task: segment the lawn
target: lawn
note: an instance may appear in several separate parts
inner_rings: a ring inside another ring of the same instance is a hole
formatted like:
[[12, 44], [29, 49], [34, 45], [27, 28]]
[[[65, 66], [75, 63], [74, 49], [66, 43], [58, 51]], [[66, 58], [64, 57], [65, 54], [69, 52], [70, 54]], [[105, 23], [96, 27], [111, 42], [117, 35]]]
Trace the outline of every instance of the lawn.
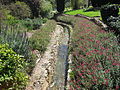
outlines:
[[[80, 14], [91, 17], [100, 16], [100, 11], [99, 10], [97, 11], [86, 11], [86, 13], [84, 9], [80, 9], [78, 10], [74, 10], [63, 12], [66, 14], [73, 15]], [[119, 13], [120, 15], [120, 12]]]
[[64, 13], [66, 14], [73, 15], [80, 14], [91, 17], [98, 16], [100, 16], [100, 12], [98, 11], [92, 11], [86, 12], [82, 9], [78, 9], [80, 10], [68, 11]]

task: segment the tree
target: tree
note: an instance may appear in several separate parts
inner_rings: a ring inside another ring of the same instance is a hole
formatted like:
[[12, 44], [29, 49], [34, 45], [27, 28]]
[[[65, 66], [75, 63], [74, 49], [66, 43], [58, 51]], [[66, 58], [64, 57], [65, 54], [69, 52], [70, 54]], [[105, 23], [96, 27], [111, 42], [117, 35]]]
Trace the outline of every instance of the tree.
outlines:
[[61, 13], [64, 11], [65, 5], [65, 0], [56, 0], [57, 6], [57, 11]]
[[73, 9], [79, 9], [80, 7], [89, 6], [85, 4], [89, 3], [88, 2], [88, 0], [71, 0], [71, 4]]
[[109, 4], [120, 4], [120, 0], [91, 0], [92, 6], [95, 7], [101, 7], [102, 5]]

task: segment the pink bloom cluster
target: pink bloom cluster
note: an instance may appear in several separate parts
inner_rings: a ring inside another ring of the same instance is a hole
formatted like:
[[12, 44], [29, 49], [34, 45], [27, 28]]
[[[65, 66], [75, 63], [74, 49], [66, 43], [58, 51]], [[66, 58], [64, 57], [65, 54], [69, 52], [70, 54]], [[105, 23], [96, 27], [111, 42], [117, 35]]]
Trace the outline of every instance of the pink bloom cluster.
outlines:
[[76, 22], [76, 23], [72, 37], [72, 46], [71, 46], [73, 57], [72, 72], [70, 84], [70, 90], [79, 90], [80, 87], [80, 90], [85, 89], [96, 88], [99, 90], [103, 90], [102, 88], [106, 88], [105, 90], [109, 89], [113, 89], [120, 90], [120, 52], [120, 48], [117, 41], [116, 40], [115, 36], [111, 33], [109, 32], [105, 32], [105, 31], [100, 29], [98, 26], [86, 19], [78, 22]]

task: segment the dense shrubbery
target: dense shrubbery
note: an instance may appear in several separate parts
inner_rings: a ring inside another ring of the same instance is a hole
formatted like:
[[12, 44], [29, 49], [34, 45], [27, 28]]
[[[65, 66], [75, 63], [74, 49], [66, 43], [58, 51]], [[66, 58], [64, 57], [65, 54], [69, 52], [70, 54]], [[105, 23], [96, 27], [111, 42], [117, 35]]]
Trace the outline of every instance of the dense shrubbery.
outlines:
[[44, 51], [45, 51], [50, 39], [50, 34], [55, 30], [56, 26], [56, 22], [52, 20], [48, 21], [44, 26], [42, 26], [40, 30], [36, 31], [32, 37], [30, 38], [31, 46], [32, 49], [35, 50], [37, 49], [38, 50], [42, 53], [44, 53]]
[[119, 11], [119, 7], [116, 5], [106, 5], [101, 8], [101, 12], [102, 20], [105, 22], [107, 22], [107, 19], [111, 16], [116, 17], [120, 16], [118, 15]]
[[28, 77], [25, 72], [25, 69], [24, 69], [26, 65], [26, 63], [22, 56], [21, 56], [17, 54], [11, 49], [8, 48], [9, 46], [5, 44], [1, 45], [0, 43], [0, 88], [3, 89], [7, 90], [10, 89], [15, 90], [13, 89], [18, 90], [19, 88], [19, 90], [24, 88], [27, 83], [28, 79]]
[[4, 23], [8, 25], [14, 26], [18, 25], [22, 27], [28, 29], [26, 31], [34, 30], [39, 29], [42, 25], [44, 23], [47, 21], [47, 18], [41, 19], [43, 18], [35, 18], [33, 19], [27, 18], [23, 20], [15, 19], [10, 19], [4, 20]]
[[53, 13], [52, 12], [53, 9], [52, 4], [48, 1], [44, 1], [40, 2], [40, 14], [43, 18], [44, 17], [50, 18], [53, 17]]
[[10, 19], [14, 19], [15, 18], [11, 15], [10, 14], [10, 9], [9, 11], [5, 5], [1, 5], [0, 3], [0, 20]]
[[106, 5], [102, 7], [101, 11], [101, 15], [103, 20], [107, 25], [111, 27], [118, 33], [120, 33], [120, 16], [118, 15], [119, 11], [119, 7], [115, 5]]
[[23, 2], [18, 1], [15, 3], [11, 3], [8, 8], [11, 12], [9, 13], [19, 19], [22, 19], [26, 18], [31, 17], [31, 12], [30, 8], [27, 4]]
[[112, 16], [107, 19], [107, 24], [111, 27], [116, 31], [116, 33], [120, 34], [120, 16], [118, 17], [114, 17]]
[[30, 50], [30, 45], [25, 33], [25, 32], [22, 27], [21, 29], [19, 26], [14, 27], [16, 26], [13, 27], [9, 26], [2, 26], [0, 30], [0, 44], [3, 44], [8, 43], [10, 48], [12, 48], [16, 53], [24, 56], [26, 64], [27, 62], [28, 64], [25, 69], [26, 69], [27, 72], [30, 73], [32, 68], [34, 67], [34, 63], [36, 62], [32, 59], [35, 59], [32, 54]]
[[120, 4], [120, 0], [91, 0], [92, 6], [95, 7], [101, 7], [102, 5], [109, 4]]

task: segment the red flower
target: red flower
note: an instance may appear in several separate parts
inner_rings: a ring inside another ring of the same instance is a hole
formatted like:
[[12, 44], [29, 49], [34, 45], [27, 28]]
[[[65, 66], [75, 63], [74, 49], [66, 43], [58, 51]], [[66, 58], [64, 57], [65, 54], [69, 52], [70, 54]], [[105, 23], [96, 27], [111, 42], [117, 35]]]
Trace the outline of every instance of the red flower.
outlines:
[[77, 86], [77, 88], [82, 88], [79, 86]]
[[94, 50], [95, 52], [99, 52], [99, 50], [95, 49]]
[[93, 34], [90, 34], [90, 37], [97, 37]]
[[90, 55], [91, 55], [88, 51], [86, 54], [87, 56]]
[[119, 90], [120, 86], [116, 86], [116, 90]]
[[101, 42], [99, 40], [95, 40], [97, 41], [95, 42], [99, 44]]
[[100, 48], [103, 50], [105, 50], [105, 48], [103, 47]]
[[107, 73], [111, 70], [108, 69], [104, 71], [106, 72], [104, 73]]
[[116, 63], [111, 64], [115, 66], [120, 66], [120, 63], [114, 62]]
[[82, 73], [78, 73], [80, 74], [78, 75], [82, 77], [83, 74]]

